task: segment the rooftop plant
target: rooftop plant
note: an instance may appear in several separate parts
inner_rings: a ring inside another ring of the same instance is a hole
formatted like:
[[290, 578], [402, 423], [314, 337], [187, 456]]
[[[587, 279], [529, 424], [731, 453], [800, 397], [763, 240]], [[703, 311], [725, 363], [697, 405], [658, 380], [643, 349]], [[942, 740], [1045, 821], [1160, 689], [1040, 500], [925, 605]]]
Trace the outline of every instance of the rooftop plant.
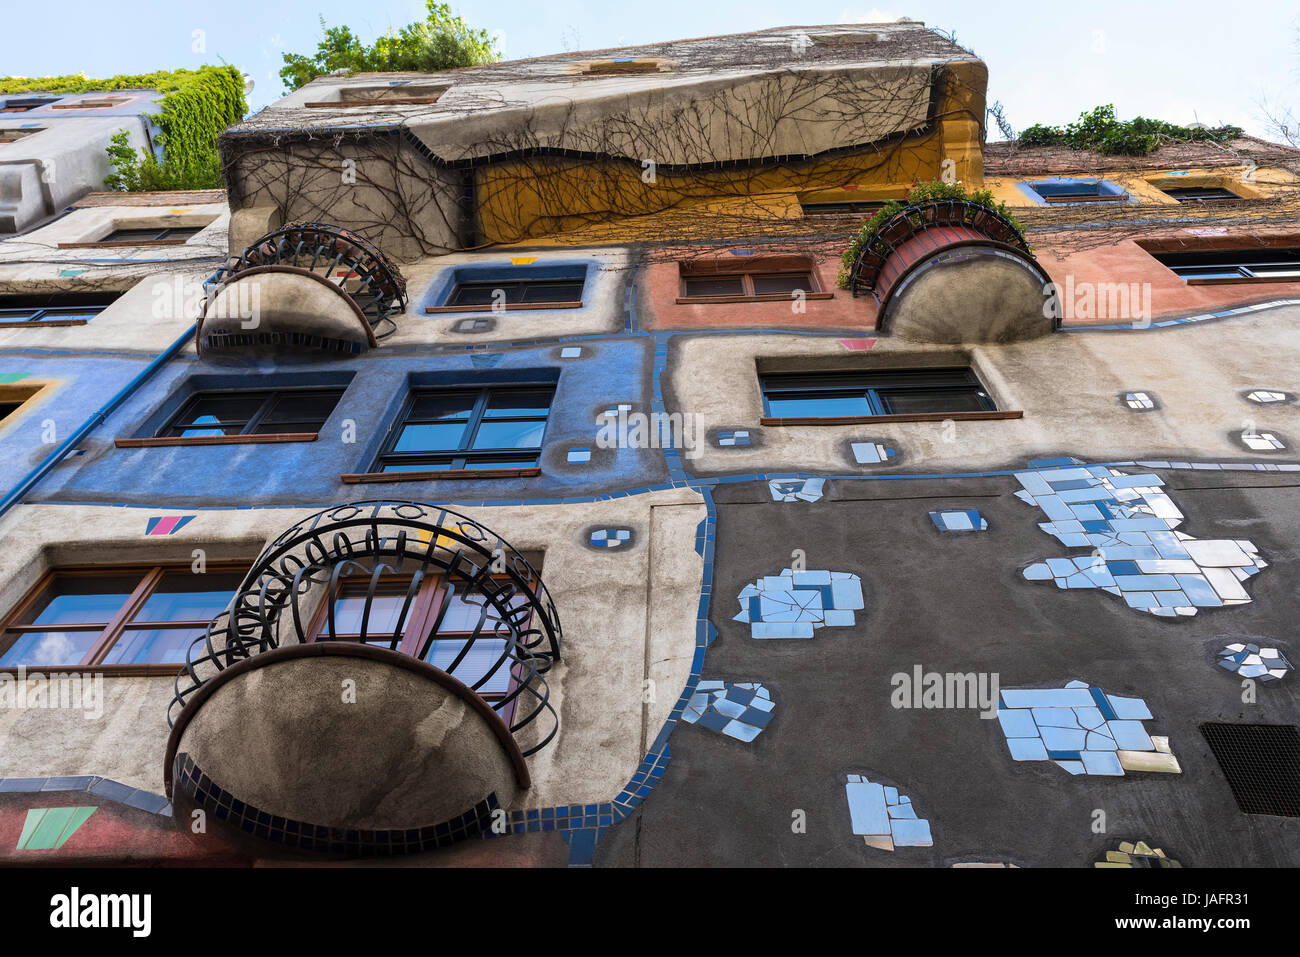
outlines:
[[1019, 147], [1063, 145], [1075, 150], [1089, 150], [1108, 155], [1148, 155], [1165, 143], [1202, 141], [1225, 142], [1241, 136], [1244, 130], [1236, 126], [1204, 127], [1190, 128], [1139, 116], [1129, 121], [1116, 121], [1113, 105], [1108, 104], [1081, 114], [1078, 120], [1062, 128], [1035, 124], [1022, 131], [1018, 139]]

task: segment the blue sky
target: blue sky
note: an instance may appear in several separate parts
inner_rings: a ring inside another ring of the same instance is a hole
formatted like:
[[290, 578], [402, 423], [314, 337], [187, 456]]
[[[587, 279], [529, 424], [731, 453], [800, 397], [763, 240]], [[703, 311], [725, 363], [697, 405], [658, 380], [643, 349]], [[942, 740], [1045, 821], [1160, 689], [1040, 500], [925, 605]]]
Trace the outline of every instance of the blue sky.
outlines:
[[[1173, 122], [1237, 123], [1252, 132], [1264, 132], [1261, 100], [1300, 109], [1300, 7], [1292, 0], [1257, 0], [1234, 7], [1197, 0], [1100, 0], [1080, 5], [962, 0], [884, 0], [877, 6], [841, 0], [803, 0], [797, 5], [767, 0], [657, 0], [641, 3], [582, 0], [452, 0], [452, 6], [472, 24], [500, 35], [507, 58], [747, 31], [783, 25], [881, 21], [903, 16], [956, 32], [958, 41], [984, 58], [990, 69], [989, 100], [999, 99], [1017, 130], [1035, 122], [1064, 123], [1097, 104], [1113, 102], [1121, 119], [1140, 113]], [[52, 5], [21, 3], [8, 13], [3, 71], [29, 76], [82, 72], [94, 76], [221, 62], [233, 63], [256, 81], [249, 105], [258, 110], [282, 94], [278, 73], [282, 53], [314, 51], [322, 15], [330, 25], [347, 24], [365, 40], [424, 16], [422, 0], [226, 0], [222, 3], [126, 2], [106, 9], [100, 0], [58, 0]]]

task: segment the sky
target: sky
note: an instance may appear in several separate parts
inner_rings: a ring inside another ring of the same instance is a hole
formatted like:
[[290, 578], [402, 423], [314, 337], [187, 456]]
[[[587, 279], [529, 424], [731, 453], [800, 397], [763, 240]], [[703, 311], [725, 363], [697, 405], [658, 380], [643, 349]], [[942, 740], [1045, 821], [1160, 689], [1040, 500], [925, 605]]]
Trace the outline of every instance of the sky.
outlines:
[[[884, 0], [881, 7], [838, 0], [802, 0], [797, 5], [769, 0], [659, 0], [628, 3], [608, 0], [449, 0], [470, 25], [494, 33], [507, 59], [789, 26], [884, 21], [905, 17], [956, 33], [957, 42], [981, 55], [990, 68], [988, 102], [1000, 101], [1017, 131], [1035, 123], [1061, 125], [1099, 104], [1113, 103], [1122, 120], [1138, 114], [1177, 123], [1235, 124], [1259, 135], [1267, 130], [1263, 104], [1300, 111], [1300, 5], [1293, 0], [1254, 0], [1233, 9], [1203, 0], [1094, 0], [1086, 4], [952, 0]], [[284, 52], [312, 53], [321, 35], [320, 20], [350, 27], [365, 41], [425, 16], [423, 0], [228, 0], [199, 4], [158, 0], [126, 0], [106, 10], [101, 0], [53, 0], [46, 4], [19, 3], [6, 15], [7, 39], [50, 37], [49, 42], [6, 43], [0, 54], [0, 75], [40, 76], [82, 72], [91, 77], [221, 63], [232, 63], [253, 78], [250, 109], [261, 109], [285, 93], [278, 74]]]

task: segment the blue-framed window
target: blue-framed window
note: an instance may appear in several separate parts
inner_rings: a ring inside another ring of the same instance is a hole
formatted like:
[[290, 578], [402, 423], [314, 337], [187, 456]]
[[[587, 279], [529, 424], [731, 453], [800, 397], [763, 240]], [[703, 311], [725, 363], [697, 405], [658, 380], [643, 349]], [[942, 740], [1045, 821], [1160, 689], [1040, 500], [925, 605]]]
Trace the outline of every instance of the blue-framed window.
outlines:
[[1116, 185], [1103, 179], [1063, 178], [1046, 180], [1029, 181], [1020, 185], [1031, 193], [1031, 197], [1048, 204], [1072, 203], [1106, 201], [1119, 201], [1128, 199], [1128, 194]]
[[70, 294], [0, 297], [0, 328], [13, 325], [42, 324], [61, 325], [86, 324], [120, 297], [120, 293], [104, 293], [100, 294]]
[[343, 394], [343, 389], [298, 389], [206, 391], [193, 394], [157, 433], [158, 438], [198, 438], [236, 435], [297, 434], [319, 432]]
[[371, 472], [452, 471], [471, 469], [514, 469], [538, 466], [554, 393], [554, 384], [543, 384], [460, 388], [412, 389], [372, 468]]
[[473, 306], [490, 305], [499, 301], [506, 305], [517, 304], [553, 304], [581, 302], [583, 290], [582, 278], [572, 279], [524, 279], [512, 281], [491, 280], [458, 282], [453, 288], [445, 305], [458, 306]]
[[768, 374], [761, 376], [765, 416], [773, 418], [837, 418], [916, 414], [996, 411], [996, 405], [973, 371], [967, 368], [934, 368], [822, 373]]
[[449, 270], [432, 286], [425, 311], [430, 313], [506, 309], [580, 308], [584, 303], [590, 271], [587, 263], [566, 262], [520, 266], [495, 264], [478, 264], [458, 266]]

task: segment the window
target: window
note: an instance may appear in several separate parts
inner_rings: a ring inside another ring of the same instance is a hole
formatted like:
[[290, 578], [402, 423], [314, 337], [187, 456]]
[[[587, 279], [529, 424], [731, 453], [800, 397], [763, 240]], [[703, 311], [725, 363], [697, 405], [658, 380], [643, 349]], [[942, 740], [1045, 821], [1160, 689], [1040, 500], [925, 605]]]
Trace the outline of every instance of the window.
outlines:
[[809, 261], [801, 257], [766, 257], [739, 267], [725, 261], [721, 263], [682, 264], [678, 303], [753, 301], [772, 300], [789, 301], [796, 292], [801, 292], [808, 298], [831, 298], [831, 294], [822, 292], [818, 279]]
[[1286, 282], [1300, 280], [1300, 248], [1257, 248], [1246, 250], [1205, 250], [1178, 252], [1151, 252], [1154, 257], [1190, 284], [1233, 282]]
[[317, 434], [342, 396], [344, 389], [287, 389], [266, 391], [216, 391], [196, 393], [187, 400], [172, 419], [157, 432], [156, 438], [210, 438], [226, 436]]
[[148, 227], [144, 228], [117, 228], [97, 242], [104, 243], [137, 243], [162, 242], [181, 243], [196, 235], [201, 231], [203, 227]]
[[32, 296], [0, 296], [0, 328], [12, 328], [40, 325], [60, 326], [65, 325], [84, 325], [113, 303], [121, 295], [117, 293], [98, 294], [59, 294]]
[[819, 215], [861, 215], [869, 218], [885, 206], [885, 202], [861, 201], [846, 201], [842, 202], [805, 202], [800, 204], [804, 216]]
[[44, 392], [54, 387], [52, 383], [23, 381], [15, 384], [0, 384], [0, 423], [4, 423], [34, 398]]
[[190, 644], [204, 633], [211, 619], [226, 608], [245, 573], [238, 567], [209, 565], [203, 575], [194, 574], [189, 565], [92, 569], [59, 569], [47, 574], [6, 619], [0, 635], [0, 667], [34, 667], [162, 664], [172, 666], [183, 663]]
[[8, 113], [25, 112], [57, 102], [58, 97], [9, 97], [4, 100], [3, 106], [0, 106], [0, 113]]
[[[393, 649], [396, 636], [396, 650], [447, 671], [491, 702], [509, 695], [519, 677], [508, 650], [508, 631], [496, 610], [482, 594], [462, 598], [442, 576], [429, 574], [416, 583], [411, 575], [391, 574], [382, 576], [375, 585], [368, 612], [366, 607], [371, 581], [370, 574], [359, 574], [342, 579], [331, 593], [331, 601], [322, 602], [311, 628], [312, 640], [362, 641], [363, 629], [366, 644]], [[505, 600], [512, 610], [528, 606], [523, 594]], [[508, 587], [508, 579], [493, 576], [488, 587]], [[523, 617], [514, 622], [520, 630], [528, 629], [528, 616], [522, 612]]]
[[1031, 182], [1026, 184], [1047, 203], [1067, 203], [1124, 200], [1128, 198], [1126, 193], [1114, 190], [1101, 180], [1094, 181], [1078, 180], [1058, 180], [1054, 181]]
[[427, 105], [436, 103], [450, 87], [445, 85], [414, 84], [404, 82], [384, 86], [344, 87], [339, 90], [339, 100], [305, 102], [305, 108], [344, 108], [374, 105], [390, 106], [395, 105]]
[[581, 304], [583, 280], [579, 279], [549, 279], [506, 281], [480, 281], [460, 282], [456, 284], [446, 302], [450, 306], [490, 306], [497, 302], [507, 305], [532, 304]]
[[127, 102], [128, 97], [113, 97], [95, 97], [55, 104], [51, 109], [85, 109], [114, 107]]
[[769, 374], [761, 376], [765, 418], [782, 420], [853, 419], [882, 416], [923, 417], [997, 412], [996, 405], [972, 371], [966, 368], [936, 368], [852, 372]]
[[549, 411], [554, 392], [553, 386], [413, 391], [383, 446], [372, 472], [383, 473], [469, 470], [524, 469], [538, 467]]
[[1242, 199], [1243, 197], [1223, 187], [1166, 187], [1161, 190], [1181, 202], [1207, 202]]
[[17, 142], [27, 137], [40, 132], [44, 130], [44, 127], [32, 126], [19, 128], [0, 129], [0, 144], [4, 144]]
[[608, 75], [645, 74], [659, 72], [662, 60], [650, 58], [616, 58], [605, 60], [592, 61], [583, 66], [583, 72], [588, 75]]

